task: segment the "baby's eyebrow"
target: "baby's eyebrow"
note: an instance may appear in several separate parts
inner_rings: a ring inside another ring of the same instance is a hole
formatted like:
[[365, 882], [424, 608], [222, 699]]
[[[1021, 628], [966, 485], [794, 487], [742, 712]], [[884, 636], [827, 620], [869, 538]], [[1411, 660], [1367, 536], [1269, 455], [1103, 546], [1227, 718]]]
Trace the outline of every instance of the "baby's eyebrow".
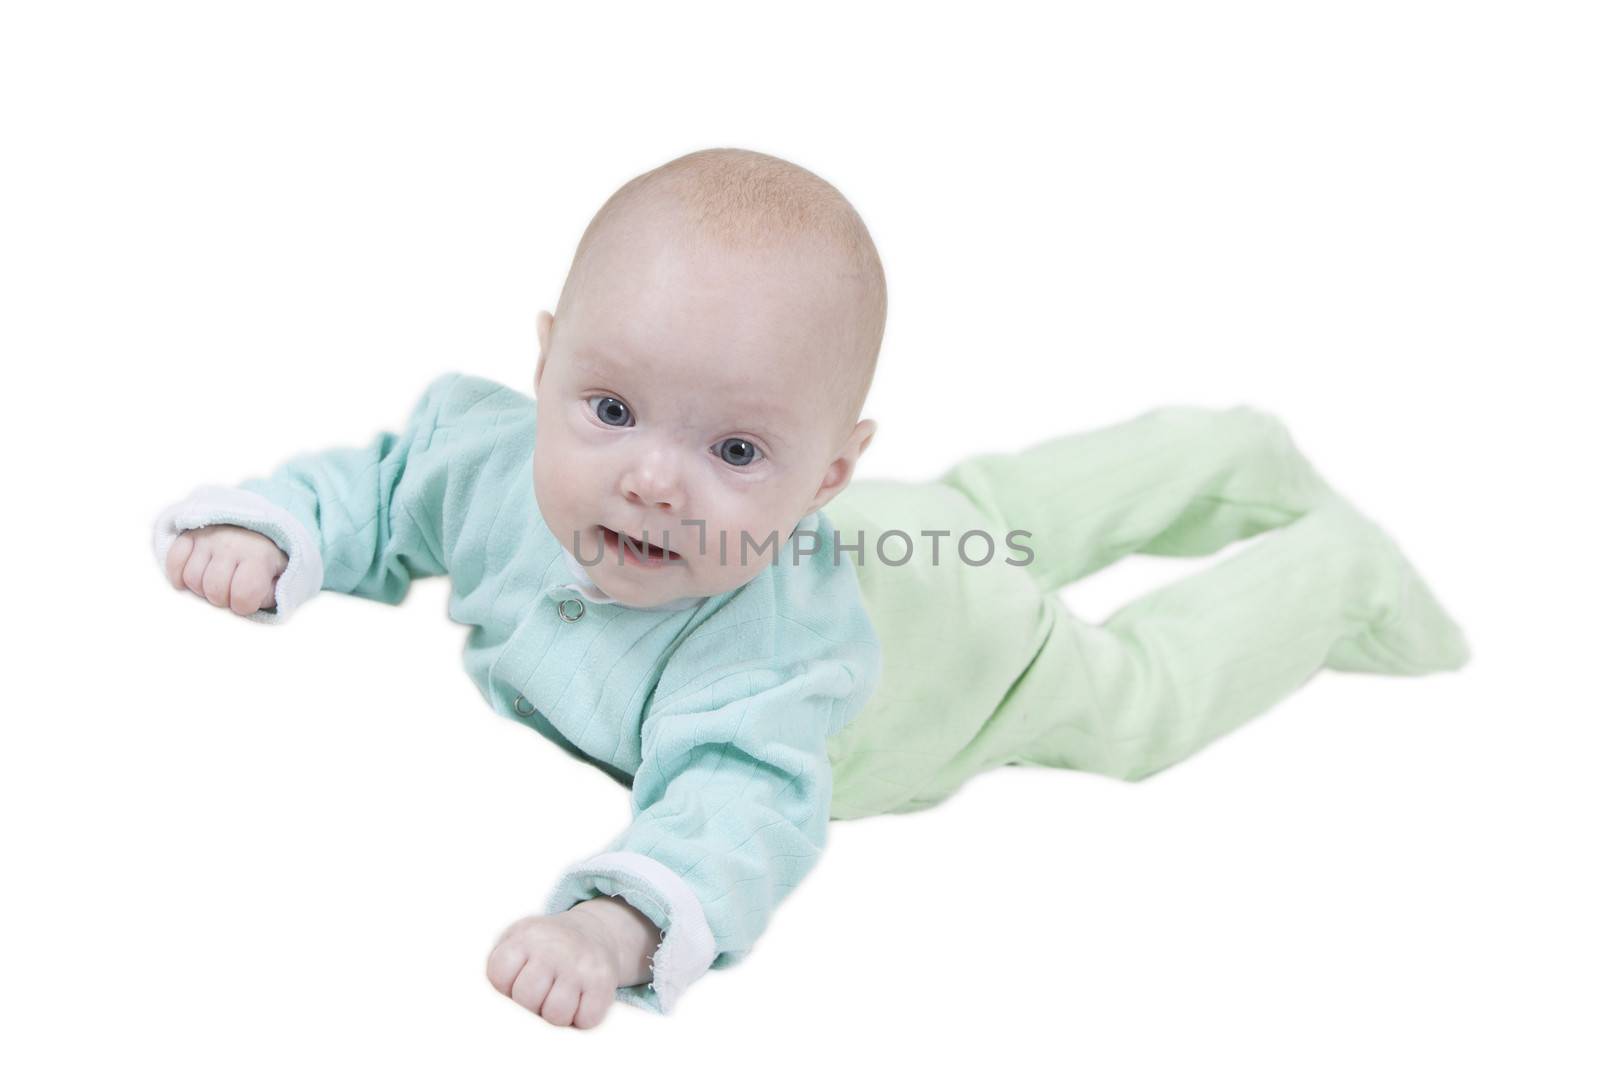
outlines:
[[730, 434], [744, 434], [757, 438], [770, 449], [784, 450], [789, 444], [787, 435], [791, 428], [792, 420], [786, 417], [762, 420], [762, 416], [767, 416], [771, 413], [753, 405], [735, 403], [731, 405], [726, 416], [727, 424], [720, 428]]
[[591, 373], [607, 372], [612, 373], [627, 373], [627, 368], [616, 364], [610, 357], [593, 354], [586, 350], [579, 349], [573, 353], [572, 358], [575, 365], [579, 368]]
[[740, 432], [749, 434], [756, 438], [770, 450], [775, 450], [781, 452], [787, 452], [788, 442], [780, 432], [776, 432], [766, 426], [756, 428], [746, 428]]

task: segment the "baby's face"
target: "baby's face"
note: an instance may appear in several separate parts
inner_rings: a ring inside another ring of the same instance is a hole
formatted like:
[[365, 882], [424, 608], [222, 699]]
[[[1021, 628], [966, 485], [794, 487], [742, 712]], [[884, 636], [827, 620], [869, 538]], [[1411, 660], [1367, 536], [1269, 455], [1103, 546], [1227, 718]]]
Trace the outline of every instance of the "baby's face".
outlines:
[[[549, 314], [539, 314], [541, 356], [534, 384], [539, 407], [533, 482], [541, 515], [564, 547], [580, 559], [597, 585], [623, 604], [647, 607], [681, 597], [719, 594], [746, 584], [770, 564], [798, 522], [844, 487], [875, 424], [847, 419], [838, 372], [851, 366], [851, 286], [833, 275], [830, 262], [802, 253], [736, 253], [674, 244], [664, 232], [643, 226], [615, 241], [595, 239], [575, 298], [555, 326]], [[672, 555], [640, 563], [617, 533], [670, 547]]]

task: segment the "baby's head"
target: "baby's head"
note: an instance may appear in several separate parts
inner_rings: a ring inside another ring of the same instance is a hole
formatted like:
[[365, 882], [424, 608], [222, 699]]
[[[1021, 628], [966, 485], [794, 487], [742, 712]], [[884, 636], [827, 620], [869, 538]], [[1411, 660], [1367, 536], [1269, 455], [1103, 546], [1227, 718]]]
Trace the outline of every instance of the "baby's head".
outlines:
[[[563, 546], [582, 560], [596, 584], [624, 605], [650, 606], [680, 597], [719, 594], [746, 584], [771, 563], [798, 523], [845, 487], [876, 426], [861, 418], [887, 318], [885, 278], [870, 234], [850, 203], [826, 181], [784, 160], [747, 150], [715, 149], [688, 154], [628, 182], [601, 208], [582, 237], [554, 316], [542, 312], [537, 320], [541, 352], [534, 383], [539, 408], [533, 483], [541, 515]], [[669, 545], [677, 557], [653, 566], [638, 563], [614, 532]]]

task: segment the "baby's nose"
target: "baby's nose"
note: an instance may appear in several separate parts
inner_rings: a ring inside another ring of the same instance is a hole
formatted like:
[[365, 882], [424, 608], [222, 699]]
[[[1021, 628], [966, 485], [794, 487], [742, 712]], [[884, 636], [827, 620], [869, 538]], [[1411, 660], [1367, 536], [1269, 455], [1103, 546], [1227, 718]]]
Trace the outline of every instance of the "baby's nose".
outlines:
[[624, 496], [631, 502], [651, 506], [657, 509], [671, 511], [680, 508], [684, 499], [681, 477], [668, 456], [646, 456], [626, 474], [621, 482]]

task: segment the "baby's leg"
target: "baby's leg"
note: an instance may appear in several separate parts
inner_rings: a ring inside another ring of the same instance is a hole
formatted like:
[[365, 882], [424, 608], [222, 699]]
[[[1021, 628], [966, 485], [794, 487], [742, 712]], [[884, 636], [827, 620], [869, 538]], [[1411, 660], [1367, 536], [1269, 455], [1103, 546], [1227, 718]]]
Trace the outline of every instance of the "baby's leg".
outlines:
[[1328, 488], [1275, 417], [1243, 404], [1226, 410], [1181, 406], [1155, 409], [1118, 425], [1050, 440], [1016, 453], [976, 455], [952, 467], [937, 480], [959, 491], [1004, 530], [1027, 529], [1034, 558], [1027, 568], [1045, 591], [1054, 591], [1132, 552], [1176, 556], [1209, 555], [1233, 542], [1291, 522], [1326, 496]]
[[1342, 499], [1336, 497], [1234, 556], [1132, 602], [1099, 627], [1078, 620], [1053, 596], [1045, 602], [1056, 620], [1042, 648], [952, 774], [960, 778], [1000, 764], [1058, 766], [1136, 780], [1175, 763], [1278, 702], [1336, 659], [1349, 670], [1417, 674], [1460, 668], [1469, 656], [1464, 636], [1387, 534]]

